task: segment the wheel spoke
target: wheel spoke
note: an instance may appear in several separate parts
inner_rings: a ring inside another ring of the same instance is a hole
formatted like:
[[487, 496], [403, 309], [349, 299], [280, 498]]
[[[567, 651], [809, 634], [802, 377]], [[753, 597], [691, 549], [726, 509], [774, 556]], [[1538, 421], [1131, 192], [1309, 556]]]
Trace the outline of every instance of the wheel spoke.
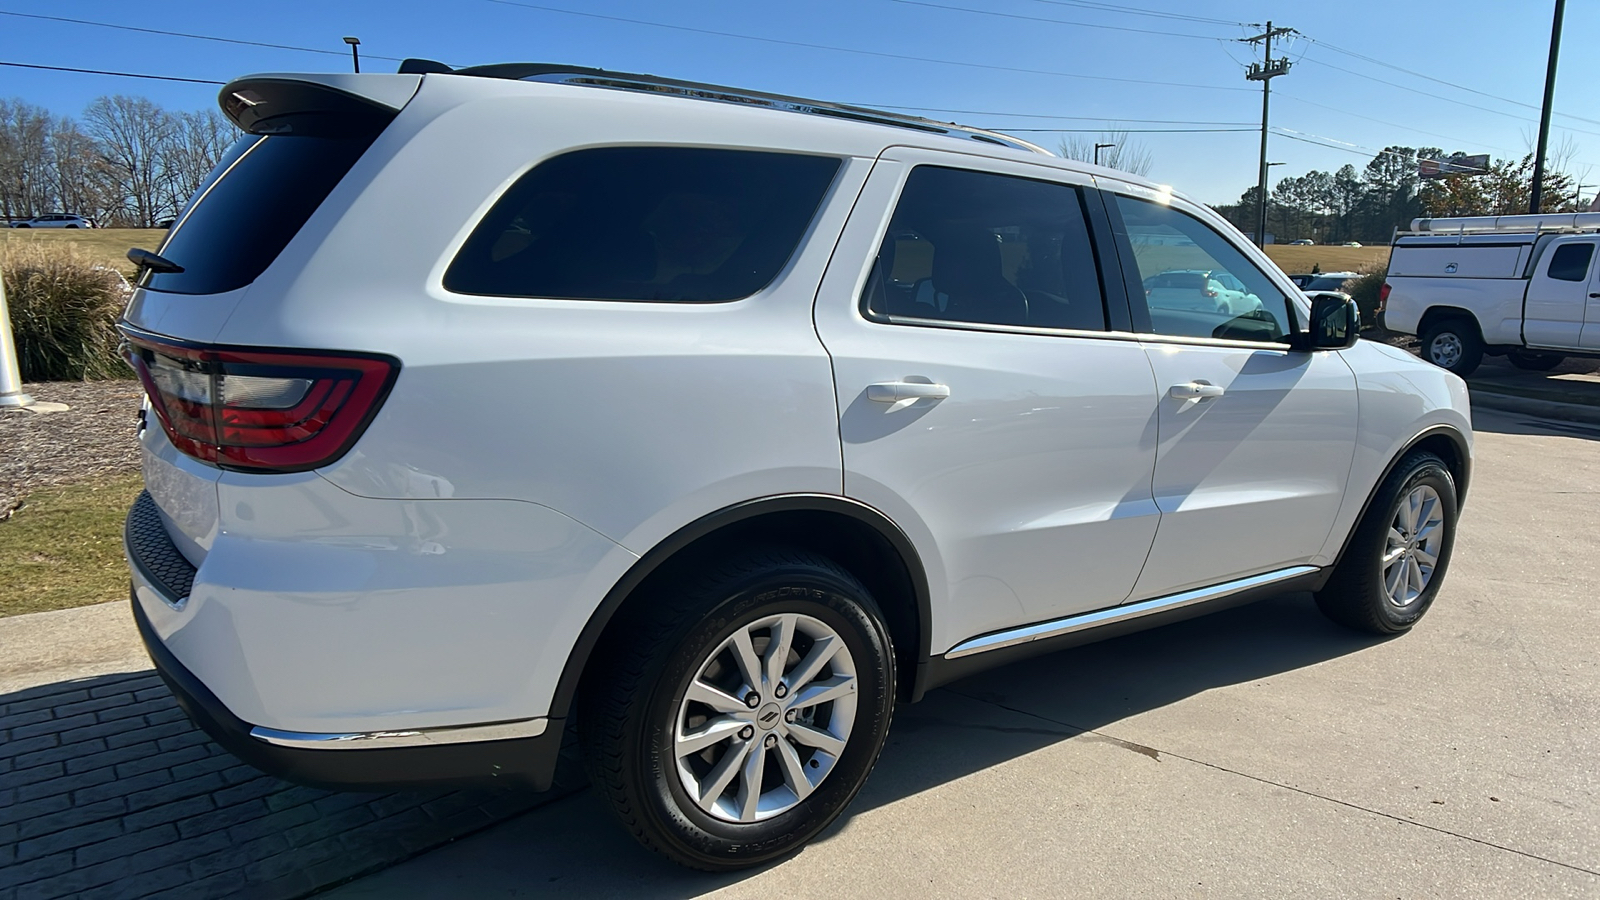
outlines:
[[778, 757], [785, 782], [798, 800], [803, 800], [810, 794], [814, 787], [807, 776], [804, 765], [790, 741], [780, 741], [778, 745]]
[[789, 683], [792, 691], [797, 691], [809, 684], [821, 668], [834, 657], [843, 646], [842, 641], [835, 636], [828, 636], [814, 642], [806, 657], [797, 664], [789, 674]]
[[740, 781], [737, 800], [740, 820], [747, 822], [755, 820], [762, 788], [762, 777], [764, 772], [766, 757], [766, 750], [761, 739], [750, 741], [750, 747], [741, 768]]
[[697, 679], [690, 683], [684, 699], [707, 705], [720, 714], [741, 714], [749, 712], [743, 701]]
[[732, 651], [745, 682], [751, 688], [759, 691], [762, 686], [762, 676], [760, 660], [754, 649], [748, 628], [742, 628], [732, 636]]
[[679, 735], [674, 742], [674, 751], [678, 758], [691, 755], [724, 740], [735, 737], [738, 732], [746, 723], [728, 716], [719, 716], [709, 721], [699, 729], [689, 733]]
[[1405, 550], [1404, 546], [1391, 546], [1384, 554], [1381, 559], [1381, 565], [1385, 570], [1401, 557]]
[[855, 691], [856, 687], [856, 679], [852, 676], [841, 675], [807, 685], [794, 699], [792, 706], [796, 708], [806, 708], [843, 697]]
[[770, 628], [771, 637], [765, 661], [765, 686], [769, 689], [778, 685], [783, 678], [784, 670], [792, 644], [798, 617], [794, 615], [783, 615]]
[[1403, 560], [1391, 566], [1384, 574], [1385, 584], [1385, 590], [1391, 601], [1398, 605], [1403, 605], [1402, 583], [1405, 575], [1406, 564]]
[[805, 725], [793, 724], [788, 727], [788, 732], [797, 742], [829, 753], [836, 757], [842, 753], [846, 745], [845, 741], [825, 732]]
[[1429, 574], [1437, 564], [1437, 558], [1435, 554], [1431, 553], [1419, 546], [1414, 552], [1414, 556], [1422, 565], [1426, 566]]
[[698, 802], [701, 808], [710, 811], [733, 778], [737, 776], [756, 741], [738, 741], [728, 750], [700, 783]]
[[1410, 584], [1419, 595], [1427, 583], [1417, 559], [1413, 557], [1408, 560], [1408, 568], [1410, 576]]

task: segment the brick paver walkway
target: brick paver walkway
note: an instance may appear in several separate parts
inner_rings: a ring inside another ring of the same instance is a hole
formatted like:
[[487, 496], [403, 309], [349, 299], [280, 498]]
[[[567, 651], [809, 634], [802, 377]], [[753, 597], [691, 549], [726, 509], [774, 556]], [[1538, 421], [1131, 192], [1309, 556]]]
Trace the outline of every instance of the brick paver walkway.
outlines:
[[335, 793], [297, 786], [265, 775], [235, 759], [191, 724], [153, 670], [66, 681], [0, 695], [0, 900], [39, 900], [68, 896], [88, 898], [191, 897], [292, 898], [373, 871], [570, 793], [584, 783], [568, 747], [556, 790], [546, 793], [443, 791], [376, 794]]

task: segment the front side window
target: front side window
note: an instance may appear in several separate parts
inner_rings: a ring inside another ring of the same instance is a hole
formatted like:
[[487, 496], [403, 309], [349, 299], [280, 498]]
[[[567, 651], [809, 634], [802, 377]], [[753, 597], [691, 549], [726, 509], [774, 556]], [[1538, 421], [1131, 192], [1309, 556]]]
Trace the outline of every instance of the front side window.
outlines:
[[526, 173], [494, 205], [463, 246], [444, 276], [444, 288], [457, 293], [494, 296], [635, 301], [718, 302], [745, 298], [765, 288], [793, 255], [841, 164], [837, 158], [737, 150], [661, 147], [615, 147], [575, 151], [547, 160]]
[[866, 312], [873, 317], [1104, 331], [1106, 322], [1103, 294], [1079, 189], [1070, 186], [1022, 178], [921, 165], [910, 173], [881, 247], [866, 293]]
[[1581, 282], [1587, 279], [1589, 266], [1594, 250], [1594, 244], [1586, 242], [1581, 242], [1559, 246], [1552, 255], [1548, 273], [1550, 278], [1564, 281]]
[[1197, 218], [1164, 205], [1119, 195], [1115, 197], [1143, 288], [1132, 293], [1136, 306], [1141, 296], [1147, 310], [1150, 333], [1164, 335], [1272, 342], [1283, 340], [1289, 331], [1287, 298], [1260, 269], [1250, 262], [1229, 240]]

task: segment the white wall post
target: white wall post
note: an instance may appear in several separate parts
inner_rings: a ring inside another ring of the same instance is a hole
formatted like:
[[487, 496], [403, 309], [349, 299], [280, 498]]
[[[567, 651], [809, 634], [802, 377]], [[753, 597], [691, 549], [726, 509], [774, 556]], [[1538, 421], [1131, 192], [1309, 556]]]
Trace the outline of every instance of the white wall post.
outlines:
[[22, 384], [7, 302], [6, 301], [3, 275], [0, 275], [0, 408], [15, 407], [27, 407], [34, 404], [34, 398], [22, 391]]

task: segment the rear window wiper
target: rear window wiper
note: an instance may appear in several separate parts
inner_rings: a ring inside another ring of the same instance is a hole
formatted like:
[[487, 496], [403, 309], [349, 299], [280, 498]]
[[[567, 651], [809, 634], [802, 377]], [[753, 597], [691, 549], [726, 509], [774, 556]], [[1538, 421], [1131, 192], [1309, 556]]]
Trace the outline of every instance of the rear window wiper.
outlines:
[[183, 267], [153, 252], [137, 248], [132, 248], [126, 253], [127, 258], [142, 270], [147, 269], [156, 273], [180, 273], [184, 271]]

